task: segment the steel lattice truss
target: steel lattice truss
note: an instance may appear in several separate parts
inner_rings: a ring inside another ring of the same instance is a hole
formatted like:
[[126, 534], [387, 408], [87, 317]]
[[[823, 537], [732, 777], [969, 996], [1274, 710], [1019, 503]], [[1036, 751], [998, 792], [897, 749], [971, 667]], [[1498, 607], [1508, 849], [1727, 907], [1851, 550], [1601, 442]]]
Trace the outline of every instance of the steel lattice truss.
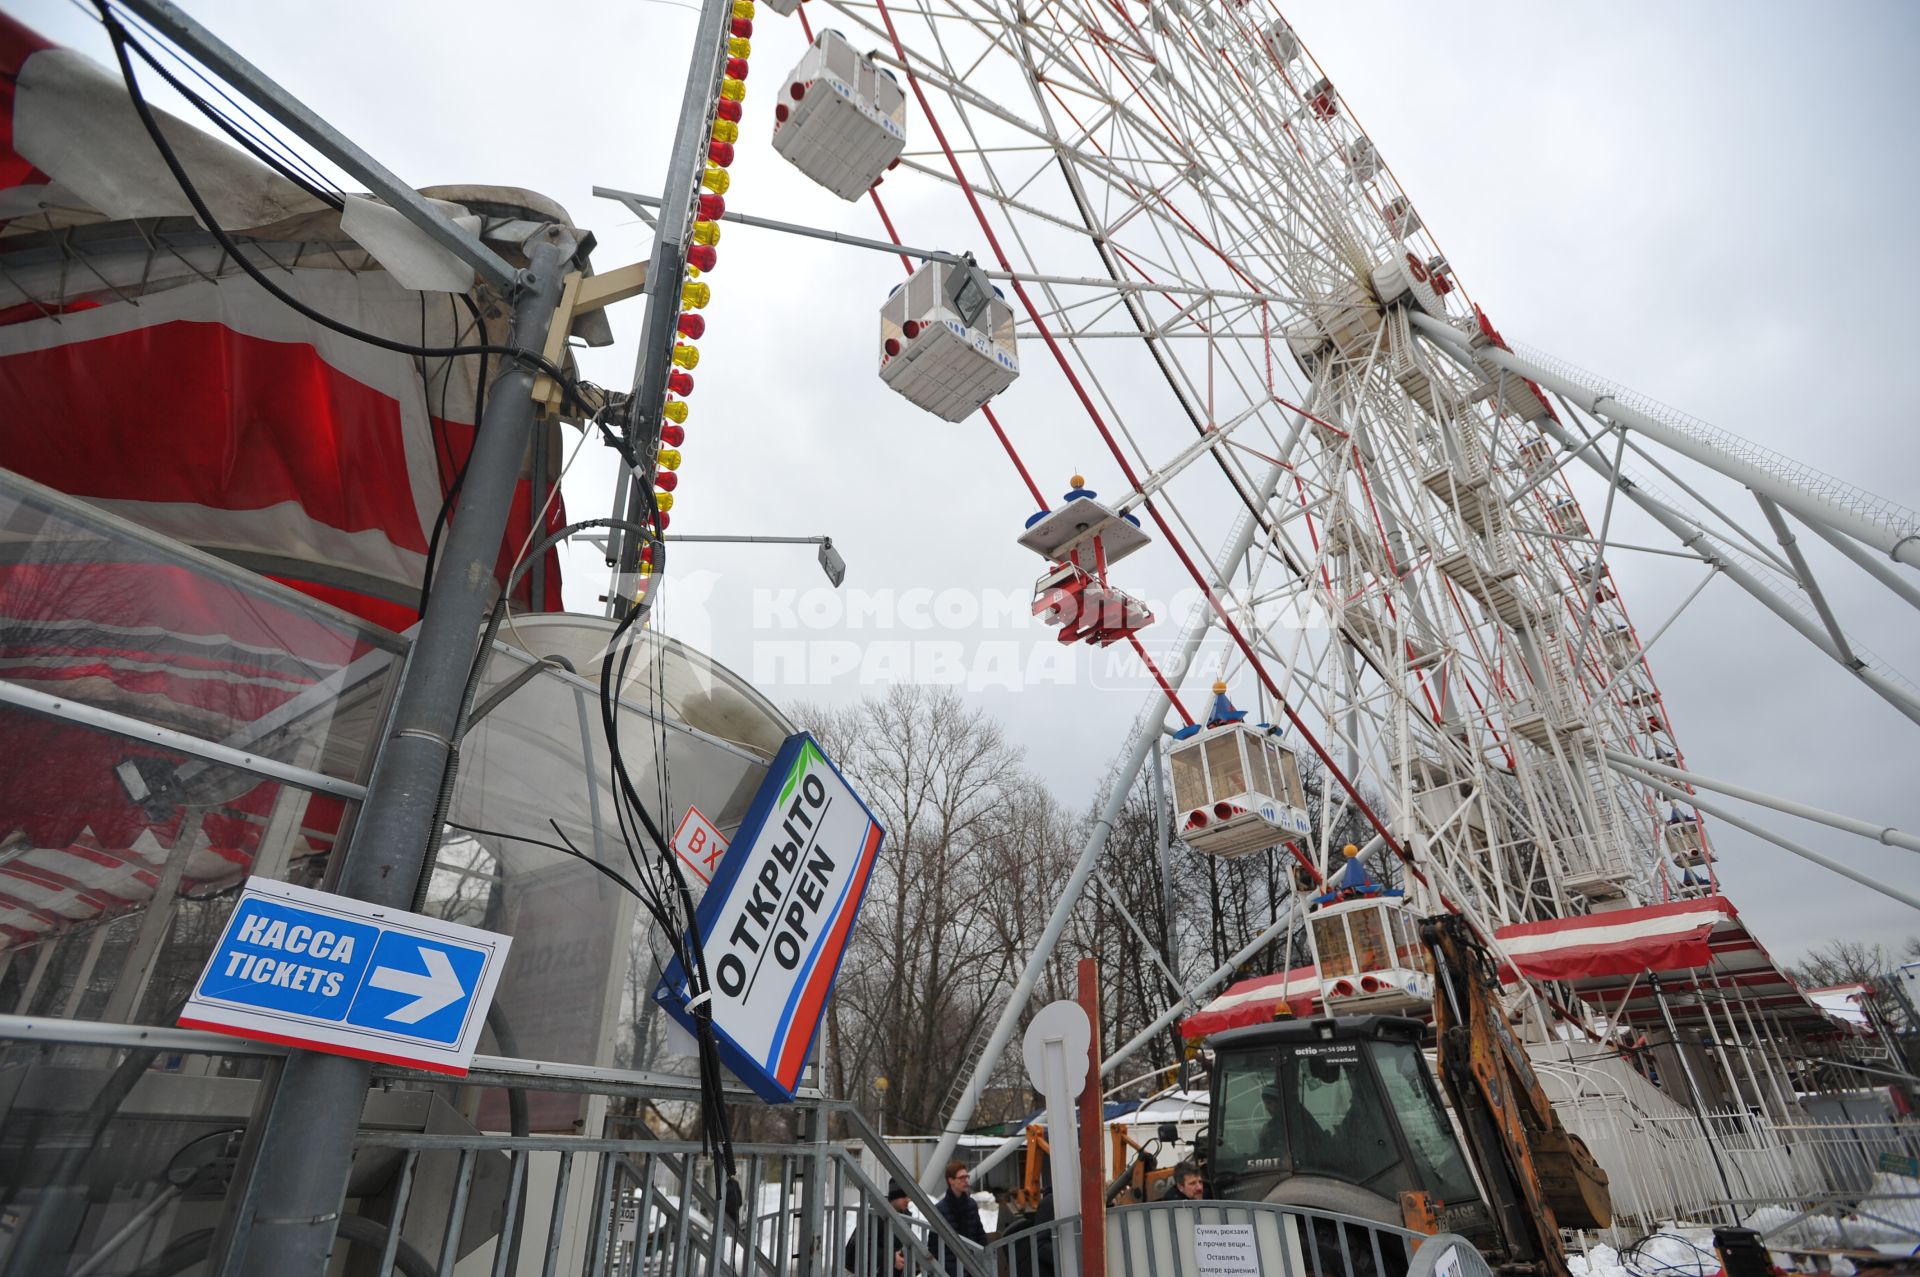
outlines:
[[[1185, 545], [1195, 575], [1223, 581], [1227, 617], [1244, 641], [1228, 675], [1261, 674], [1362, 791], [1439, 889], [1486, 925], [1576, 913], [1604, 898], [1653, 902], [1711, 889], [1712, 867], [1697, 824], [1671, 826], [1669, 800], [1623, 777], [1607, 753], [1676, 763], [1681, 755], [1638, 635], [1603, 560], [1616, 491], [1590, 516], [1559, 473], [1571, 449], [1621, 465], [1626, 437], [1598, 439], [1614, 426], [1475, 356], [1502, 347], [1337, 91], [1269, 3], [925, 0], [825, 0], [843, 31], [910, 86], [909, 148], [888, 183], [937, 183], [977, 215], [998, 278], [1012, 282], [1025, 366], [1055, 361], [1169, 540]], [[1252, 552], [1238, 568], [1206, 561], [1182, 505], [1227, 501], [1258, 520]], [[1763, 545], [1704, 530], [1700, 543], [1763, 572], [1786, 566]], [[1402, 286], [1447, 326], [1424, 335], [1408, 304], [1376, 300]]]

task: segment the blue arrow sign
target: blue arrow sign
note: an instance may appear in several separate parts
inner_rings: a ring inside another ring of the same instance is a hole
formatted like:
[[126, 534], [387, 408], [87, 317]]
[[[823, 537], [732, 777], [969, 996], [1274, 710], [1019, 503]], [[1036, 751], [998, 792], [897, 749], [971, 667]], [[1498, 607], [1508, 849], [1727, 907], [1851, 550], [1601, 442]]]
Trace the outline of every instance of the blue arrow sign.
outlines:
[[180, 1025], [462, 1075], [474, 1051], [512, 939], [503, 935], [269, 880], [251, 878], [180, 1017]]

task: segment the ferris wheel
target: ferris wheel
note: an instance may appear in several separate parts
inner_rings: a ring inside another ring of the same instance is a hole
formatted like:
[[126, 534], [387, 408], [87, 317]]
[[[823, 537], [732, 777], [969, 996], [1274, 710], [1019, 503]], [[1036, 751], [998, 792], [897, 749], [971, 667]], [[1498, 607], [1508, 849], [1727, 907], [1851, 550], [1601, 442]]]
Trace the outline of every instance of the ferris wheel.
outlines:
[[[1642, 638], [1607, 561], [1616, 514], [1630, 503], [1900, 712], [1920, 723], [1920, 690], [1842, 631], [1788, 526], [1795, 519], [1913, 606], [1920, 593], [1903, 573], [1920, 562], [1920, 515], [1761, 449], [1576, 368], [1509, 343], [1473, 299], [1374, 142], [1271, 0], [810, 0], [765, 0], [804, 26], [809, 52], [775, 88], [775, 150], [843, 199], [871, 201], [894, 244], [921, 263], [881, 309], [876, 356], [881, 379], [915, 404], [948, 421], [984, 420], [1038, 509], [1019, 540], [1044, 559], [1033, 608], [1069, 641], [1133, 645], [1143, 660], [1183, 672], [1210, 631], [1227, 641], [1215, 697], [1170, 683], [1142, 715], [1113, 791], [1126, 791], [1165, 726], [1193, 747], [1173, 765], [1175, 831], [1197, 853], [1234, 856], [1284, 845], [1315, 879], [1333, 876], [1341, 850], [1314, 840], [1294, 774], [1309, 754], [1326, 766], [1328, 803], [1357, 811], [1376, 831], [1369, 845], [1405, 860], [1419, 908], [1457, 908], [1480, 930], [1718, 893], [1707, 796], [1696, 789]], [[1057, 505], [1036, 485], [996, 412], [997, 396], [1039, 366], [1065, 381], [1084, 433], [1127, 486], [1103, 501], [1079, 477]], [[1128, 593], [1129, 556], [1146, 547], [1173, 557], [1209, 597], [1192, 618], [1155, 617]], [[915, 251], [916, 227], [889, 212], [903, 188], [966, 210], [978, 228], [974, 255]], [[1751, 488], [1765, 522], [1741, 524], [1673, 472], [1678, 455]], [[1027, 993], [1018, 988], [948, 1129], [958, 1130]], [[1586, 509], [1567, 480], [1571, 467], [1606, 480], [1605, 502]], [[1199, 513], [1238, 512], [1224, 546], [1202, 546]], [[1093, 863], [1085, 852], [1056, 924]]]
[[[1091, 504], [1109, 535], [1042, 546], [1049, 620], [1083, 578], [1119, 624], [1083, 626], [1094, 641], [1134, 640], [1139, 631], [1111, 545], [1161, 541], [1220, 603], [1210, 618], [1233, 643], [1223, 679], [1283, 727], [1292, 750], [1317, 752], [1392, 848], [1415, 856], [1429, 886], [1491, 925], [1576, 913], [1608, 901], [1654, 902], [1713, 889], [1712, 854], [1697, 814], [1617, 775], [1607, 752], [1678, 764], [1681, 752], [1632, 622], [1559, 466], [1565, 432], [1579, 430], [1530, 379], [1481, 367], [1472, 351], [1502, 346], [1375, 147], [1284, 19], [1265, 4], [1019, 5], [824, 1], [799, 14], [815, 44], [777, 92], [775, 147], [845, 198], [884, 199], [904, 182], [939, 183], [972, 210], [984, 244], [979, 265], [930, 262], [887, 304], [881, 375], [916, 403], [952, 420], [969, 414], [1012, 381], [1021, 361], [1056, 363], [1132, 491], [1116, 510]], [[1209, 813], [1238, 792], [1215, 776], [1209, 791], [1175, 796], [1189, 846], [1234, 854], [1291, 836], [1287, 815], [1264, 841]], [[1203, 553], [1182, 504], [1238, 502], [1242, 523], [1223, 553]], [[978, 320], [953, 311], [954, 280], [971, 270], [997, 289]], [[1295, 853], [1324, 874], [1338, 850], [1296, 839]], [[1305, 614], [1322, 624], [1268, 628], [1263, 618]], [[1185, 446], [1162, 425], [1171, 413], [1186, 429]], [[1159, 385], [1141, 383], [1142, 350]]]

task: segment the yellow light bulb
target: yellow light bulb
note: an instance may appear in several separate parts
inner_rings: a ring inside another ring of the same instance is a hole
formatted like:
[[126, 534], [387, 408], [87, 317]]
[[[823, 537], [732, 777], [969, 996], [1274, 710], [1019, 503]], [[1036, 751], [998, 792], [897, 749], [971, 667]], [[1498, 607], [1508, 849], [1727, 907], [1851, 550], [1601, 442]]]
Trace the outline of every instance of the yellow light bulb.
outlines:
[[676, 400], [669, 400], [663, 405], [662, 414], [668, 419], [676, 423], [684, 423], [688, 417], [688, 406], [684, 401]]
[[711, 292], [710, 287], [704, 283], [688, 282], [682, 286], [682, 304], [684, 308], [697, 309], [705, 307], [710, 300]]
[[709, 164], [705, 169], [703, 176], [702, 183], [706, 188], [716, 194], [724, 195], [730, 184], [730, 177], [726, 170]]
[[655, 493], [655, 498], [658, 510], [663, 513], [668, 512], [672, 509], [674, 500], [672, 493], [660, 491]]
[[716, 119], [712, 131], [712, 136], [715, 140], [729, 144], [737, 143], [739, 137], [739, 127], [735, 122], [723, 119]]
[[749, 39], [741, 37], [730, 37], [728, 43], [729, 56], [740, 58], [749, 58], [751, 51], [751, 44]]
[[646, 562], [641, 562], [638, 566], [639, 575], [644, 576], [650, 576], [653, 572], [653, 564]]
[[718, 243], [720, 238], [720, 229], [716, 222], [706, 221], [696, 221], [693, 225], [693, 238], [697, 243], [705, 245], [713, 245]]
[[741, 19], [750, 20], [754, 17], [755, 7], [753, 0], [734, 0], [731, 11], [732, 17]]
[[683, 368], [691, 370], [699, 364], [699, 353], [697, 348], [688, 344], [681, 343], [674, 346], [671, 357], [673, 363]]
[[723, 79], [720, 93], [722, 97], [735, 101], [743, 100], [745, 92], [745, 85], [743, 81], [729, 77]]
[[666, 470], [673, 471], [678, 469], [682, 460], [682, 453], [676, 448], [661, 448], [657, 455], [658, 464]]

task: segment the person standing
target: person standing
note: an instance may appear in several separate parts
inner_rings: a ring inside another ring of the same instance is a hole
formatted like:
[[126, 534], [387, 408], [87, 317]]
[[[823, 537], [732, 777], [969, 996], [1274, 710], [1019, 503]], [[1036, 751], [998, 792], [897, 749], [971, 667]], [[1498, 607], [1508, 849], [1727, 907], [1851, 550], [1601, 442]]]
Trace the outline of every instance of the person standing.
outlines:
[[[935, 1208], [957, 1235], [984, 1248], [987, 1242], [978, 1207], [970, 1193], [970, 1172], [963, 1162], [956, 1160], [948, 1162], [945, 1173], [947, 1193], [935, 1204]], [[958, 1277], [962, 1267], [959, 1256], [951, 1252], [936, 1233], [934, 1240], [939, 1243], [939, 1256], [949, 1277]]]
[[[906, 1269], [903, 1242], [885, 1217], [874, 1215], [867, 1226], [868, 1242], [866, 1274], [870, 1277], [895, 1277]], [[861, 1277], [860, 1258], [861, 1233], [857, 1229], [848, 1239], [844, 1255], [846, 1273]], [[896, 1182], [889, 1182], [887, 1201], [893, 1211], [904, 1214], [909, 1211], [909, 1194]]]
[[1174, 1169], [1167, 1194], [1163, 1200], [1179, 1200], [1200, 1201], [1206, 1198], [1206, 1189], [1204, 1177], [1198, 1165], [1191, 1160], [1182, 1160]]

